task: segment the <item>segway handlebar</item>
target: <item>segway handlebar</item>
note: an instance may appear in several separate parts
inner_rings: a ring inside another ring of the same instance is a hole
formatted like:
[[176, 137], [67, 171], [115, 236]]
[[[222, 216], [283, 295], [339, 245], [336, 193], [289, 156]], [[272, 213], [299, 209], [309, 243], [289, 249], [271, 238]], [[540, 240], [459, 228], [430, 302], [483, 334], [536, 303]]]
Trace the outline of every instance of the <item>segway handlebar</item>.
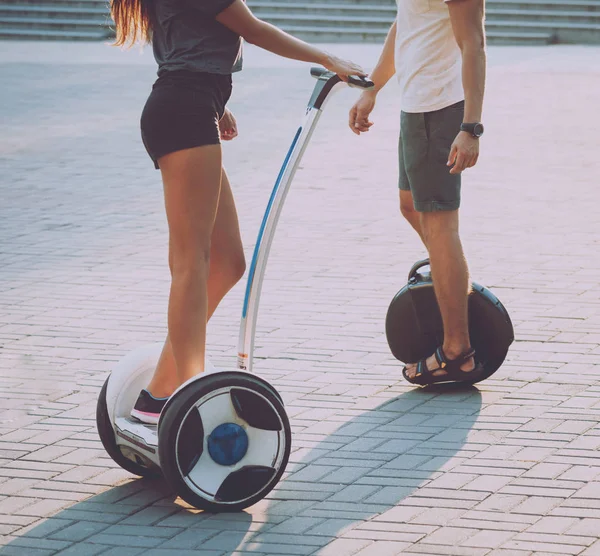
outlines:
[[[313, 67], [310, 74], [317, 79], [302, 122], [295, 135], [277, 178], [260, 227], [251, 263], [249, 269], [243, 306], [238, 347], [238, 369], [252, 372], [255, 331], [261, 289], [272, 240], [291, 183], [327, 100], [331, 98], [334, 91], [342, 89], [345, 83], [337, 74], [320, 67]], [[350, 76], [347, 85], [364, 90], [374, 87], [373, 82], [364, 77]]]
[[[348, 76], [348, 85], [352, 87], [360, 88], [365, 90], [370, 89], [374, 87], [374, 83], [370, 80], [365, 77], [359, 76]], [[317, 79], [325, 76], [329, 78], [336, 77], [339, 81], [343, 81], [336, 74], [325, 69], [320, 67], [312, 67], [310, 71], [311, 75]]]

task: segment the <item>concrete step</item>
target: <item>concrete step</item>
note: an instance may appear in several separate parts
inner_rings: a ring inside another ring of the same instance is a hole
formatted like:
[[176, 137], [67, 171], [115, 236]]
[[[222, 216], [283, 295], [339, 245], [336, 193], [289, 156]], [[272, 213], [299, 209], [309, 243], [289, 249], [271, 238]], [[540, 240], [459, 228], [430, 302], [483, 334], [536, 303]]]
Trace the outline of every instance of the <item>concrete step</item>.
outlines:
[[487, 8], [486, 13], [486, 22], [498, 20], [523, 22], [528, 21], [542, 21], [545, 23], [561, 25], [563, 23], [600, 23], [600, 10], [592, 12], [557, 10], [548, 11], [540, 10], [511, 9], [499, 8]]
[[[382, 43], [386, 37], [387, 31], [379, 28], [372, 29], [358, 28], [328, 27], [301, 25], [288, 25], [281, 28], [287, 32], [306, 41], [337, 42], [358, 43], [356, 42]], [[488, 44], [506, 44], [541, 45], [550, 44], [553, 35], [549, 33], [495, 30], [487, 33]]]
[[388, 31], [384, 28], [348, 27], [316, 25], [304, 25], [287, 24], [279, 26], [281, 29], [297, 37], [310, 42], [341, 42], [356, 43], [360, 42], [375, 43], [383, 43]]
[[19, 30], [25, 30], [31, 33], [33, 31], [71, 31], [79, 33], [90, 33], [91, 35], [104, 36], [107, 34], [106, 27], [99, 23], [97, 19], [86, 19], [74, 20], [71, 18], [52, 18], [32, 17], [0, 16], [0, 32], [6, 29]]
[[316, 16], [319, 15], [325, 15], [334, 16], [338, 15], [360, 17], [386, 17], [393, 21], [396, 16], [396, 5], [370, 4], [366, 3], [358, 4], [339, 4], [326, 2], [314, 3], [299, 2], [292, 4], [286, 2], [265, 0], [258, 0], [252, 3], [253, 13], [258, 17], [263, 17], [263, 14], [279, 14], [291, 16], [307, 14]]
[[600, 0], [526, 0], [487, 0], [486, 5], [486, 11], [490, 9], [511, 9], [534, 10], [542, 10], [546, 13], [554, 11], [562, 11], [566, 10], [571, 12], [575, 11], [588, 12], [600, 11]]
[[566, 22], [558, 24], [547, 23], [543, 21], [488, 21], [486, 24], [486, 31], [501, 31], [510, 33], [518, 31], [525, 31], [539, 33], [546, 33], [552, 35], [552, 43], [579, 44], [600, 44], [600, 23], [572, 23]]
[[[590, 10], [599, 9], [600, 5], [600, 0], [490, 0], [486, 0], [486, 7], [499, 7], [504, 5], [508, 7], [518, 7], [522, 8], [533, 7], [541, 7], [549, 9]], [[299, 2], [296, 0], [247, 0], [248, 5], [253, 9], [257, 6], [280, 4], [292, 7], [299, 6], [312, 6], [325, 3], [333, 8], [351, 6], [362, 7], [366, 5], [370, 6], [391, 7], [395, 9], [396, 4], [395, 0], [333, 0], [325, 2], [322, 0], [302, 0]]]
[[[305, 3], [297, 4], [288, 10], [285, 9], [286, 1], [255, 0], [265, 8], [258, 8], [256, 12], [258, 16], [290, 32], [308, 40], [332, 40], [357, 42], [361, 41], [378, 42], [384, 39], [394, 18], [394, 10], [384, 9], [370, 10], [367, 16], [357, 6], [348, 10], [343, 10], [330, 4], [314, 3], [315, 11], [308, 11]], [[563, 4], [563, 9], [546, 12], [541, 9], [521, 9], [516, 2], [512, 8], [502, 8], [492, 7], [487, 9], [486, 30], [489, 43], [507, 43], [514, 37], [520, 43], [542, 43], [555, 42], [578, 43], [600, 43], [600, 12], [584, 12], [572, 11]], [[267, 4], [276, 7], [275, 12], [268, 9]]]
[[[248, 4], [254, 11], [258, 9], [270, 9], [307, 10], [314, 11], [320, 9], [324, 6], [332, 10], [364, 10], [368, 11], [385, 10], [392, 10], [395, 14], [396, 6], [395, 0], [334, 0], [325, 2], [321, 0], [303, 0], [299, 2], [295, 0], [248, 0]], [[546, 11], [556, 10], [581, 11], [600, 11], [600, 0], [486, 0], [486, 8], [496, 8], [532, 10], [540, 9]]]
[[[492, 31], [496, 26], [503, 28], [512, 27], [518, 27], [522, 30], [531, 30], [536, 32], [553, 33], [560, 29], [588, 31], [594, 31], [600, 27], [600, 13], [591, 17], [579, 17], [576, 13], [564, 12], [556, 12], [555, 17], [545, 17], [545, 13], [537, 11], [532, 13], [513, 10], [497, 10], [489, 9], [486, 21], [486, 27]], [[375, 16], [338, 15], [303, 13], [288, 14], [281, 12], [265, 12], [258, 15], [277, 26], [284, 28], [308, 26], [313, 27], [321, 27], [325, 29], [340, 28], [353, 28], [360, 32], [387, 32], [394, 18], [379, 15]]]
[[7, 4], [0, 3], [0, 16], [28, 17], [37, 18], [89, 19], [95, 19], [102, 23], [110, 19], [110, 15], [106, 9], [94, 6], [82, 8], [71, 6], [50, 5], [44, 6], [37, 5]]
[[[396, 3], [382, 4], [373, 4], [371, 0], [360, 3], [345, 3], [316, 1], [310, 2], [306, 0], [292, 3], [285, 0], [253, 0], [250, 5], [256, 15], [267, 13], [282, 13], [290, 16], [297, 14], [317, 14], [370, 17], [375, 16], [381, 16], [395, 18], [396, 14]], [[583, 17], [589, 14], [600, 13], [600, 0], [577, 0], [573, 2], [552, 2], [552, 0], [544, 0], [528, 2], [521, 0], [488, 0], [486, 14], [494, 13], [499, 10], [505, 10], [517, 13], [536, 15], [540, 14], [554, 16], [554, 12], [562, 14], [566, 17], [572, 17], [579, 13]]]
[[[257, 16], [267, 19], [292, 19], [305, 20], [310, 19], [328, 21], [336, 20], [354, 23], [360, 21], [376, 21], [383, 20], [392, 22], [397, 15], [394, 7], [360, 5], [336, 6], [329, 4], [315, 4], [311, 6], [302, 3], [291, 6], [282, 2], [259, 1], [255, 10]], [[486, 9], [486, 18], [525, 19], [541, 19], [553, 21], [579, 21], [584, 22], [589, 19], [594, 20], [600, 17], [600, 3], [597, 11], [582, 11], [566, 9], [547, 11], [536, 6], [520, 8], [516, 6], [500, 7], [493, 5]]]
[[[354, 25], [369, 27], [384, 25], [389, 26], [395, 17], [395, 10], [383, 7], [374, 10], [357, 7], [347, 8], [334, 7], [328, 4], [314, 4], [315, 8], [309, 10], [306, 5], [300, 4], [287, 8], [285, 3], [261, 1], [261, 5], [255, 11], [257, 16], [277, 24], [285, 25], [291, 22], [324, 22], [325, 26]], [[553, 22], [593, 23], [600, 19], [600, 11], [583, 12], [567, 10], [552, 10], [547, 12], [541, 9], [501, 8], [489, 7], [486, 12], [487, 20], [544, 21]]]
[[386, 33], [393, 21], [393, 17], [377, 16], [362, 16], [334, 14], [321, 14], [303, 13], [287, 14], [283, 12], [264, 12], [257, 15], [277, 26], [301, 25], [320, 26], [325, 28], [336, 27], [351, 27], [359, 29], [384, 29]]
[[[368, 16], [357, 15], [355, 11], [350, 10], [350, 14], [336, 15], [330, 14], [330, 6], [322, 4], [316, 4], [323, 13], [304, 13], [296, 11], [300, 7], [295, 7], [289, 14], [282, 11], [268, 12], [257, 14], [278, 25], [310, 24], [316, 26], [324, 24], [324, 27], [353, 26], [374, 28], [389, 27], [393, 19], [393, 12], [382, 10]], [[534, 22], [536, 26], [540, 24], [556, 26], [560, 26], [564, 23], [579, 23], [584, 24], [584, 28], [589, 29], [589, 24], [600, 23], [600, 11], [582, 16], [580, 12], [558, 11], [547, 13], [540, 10], [516, 10], [489, 8], [487, 12], [487, 18], [488, 26], [497, 22], [504, 24], [513, 21], [520, 23], [524, 21]], [[99, 7], [95, 5], [80, 7], [69, 5], [64, 6], [57, 4], [55, 0], [53, 5], [25, 4], [12, 4], [0, 3], [0, 15], [12, 15], [20, 17], [42, 17], [68, 19], [88, 19], [97, 18], [101, 24], [106, 23], [109, 17], [106, 7]]]
[[[300, 0], [248, 0], [256, 15], [299, 37], [312, 41], [383, 42], [396, 13], [395, 0]], [[489, 44], [545, 44], [549, 42], [600, 42], [600, 0], [573, 0], [566, 3], [559, 0], [488, 0], [486, 28]], [[104, 37], [111, 32], [108, 28], [111, 23], [107, 1], [101, 0], [17, 0], [9, 2], [2, 0], [0, 4], [0, 31], [12, 30], [7, 35], [16, 36], [27, 32], [29, 37], [38, 29], [42, 38], [54, 38], [67, 31], [78, 37]]]
[[5, 27], [0, 27], [0, 40], [56, 40], [79, 41], [92, 41], [105, 40], [113, 36], [107, 33], [106, 29], [102, 29], [91, 32], [90, 31], [68, 30], [50, 30], [28, 29]]
[[546, 45], [551, 44], [553, 38], [551, 34], [534, 32], [515, 32], [493, 31], [488, 30], [486, 33], [488, 44], [501, 45]]
[[[396, 7], [396, 0], [332, 0], [325, 3], [334, 6], [344, 6], [353, 5], [364, 6], [365, 4], [370, 5], [389, 6]], [[260, 3], [267, 4], [277, 3], [286, 4], [292, 6], [300, 4], [305, 5], [323, 4], [325, 0], [302, 0], [299, 2], [295, 0], [247, 0], [247, 3], [250, 8], [254, 10], [254, 6]]]
[[81, 7], [82, 8], [95, 7], [102, 8], [108, 12], [109, 10], [109, 0], [13, 0], [15, 1], [7, 0], [1, 0], [0, 5], [9, 5], [34, 6], [38, 5], [61, 6]]

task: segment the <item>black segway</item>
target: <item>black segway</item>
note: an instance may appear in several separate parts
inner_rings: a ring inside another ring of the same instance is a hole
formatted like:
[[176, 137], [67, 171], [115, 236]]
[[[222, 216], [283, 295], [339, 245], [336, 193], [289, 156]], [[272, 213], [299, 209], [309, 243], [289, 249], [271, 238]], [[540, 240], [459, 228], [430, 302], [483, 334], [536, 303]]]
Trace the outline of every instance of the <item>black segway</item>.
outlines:
[[[275, 388], [266, 381], [252, 373], [254, 340], [261, 288], [271, 245], [288, 190], [325, 105], [335, 91], [346, 85], [338, 76], [320, 68], [312, 68], [311, 75], [317, 79], [304, 119], [295, 135], [271, 194], [260, 229], [249, 271], [239, 335], [237, 369], [216, 369], [207, 360], [204, 373], [189, 380], [177, 389], [165, 405], [157, 425], [144, 424], [132, 418], [130, 412], [141, 389], [149, 383], [161, 353], [162, 344], [143, 346], [124, 357], [115, 367], [102, 388], [97, 402], [97, 426], [100, 438], [107, 452], [115, 462], [128, 471], [139, 476], [163, 476], [181, 498], [198, 508], [215, 512], [241, 510], [261, 500], [275, 487], [285, 471], [291, 448], [290, 426], [281, 397]], [[364, 89], [371, 88], [373, 83], [361, 77], [349, 77], [348, 86]]]
[[[409, 272], [408, 283], [394, 297], [389, 307], [386, 318], [386, 337], [392, 354], [403, 363], [414, 363], [431, 355], [443, 342], [443, 328], [441, 316], [434, 292], [431, 272], [419, 272], [424, 267], [429, 266], [429, 259], [416, 262]], [[502, 366], [514, 337], [514, 330], [509, 314], [498, 298], [490, 290], [473, 282], [469, 300], [469, 330], [472, 347], [476, 351], [475, 358], [477, 362], [481, 362], [484, 370], [473, 381], [465, 380], [461, 382], [473, 384], [488, 378]]]

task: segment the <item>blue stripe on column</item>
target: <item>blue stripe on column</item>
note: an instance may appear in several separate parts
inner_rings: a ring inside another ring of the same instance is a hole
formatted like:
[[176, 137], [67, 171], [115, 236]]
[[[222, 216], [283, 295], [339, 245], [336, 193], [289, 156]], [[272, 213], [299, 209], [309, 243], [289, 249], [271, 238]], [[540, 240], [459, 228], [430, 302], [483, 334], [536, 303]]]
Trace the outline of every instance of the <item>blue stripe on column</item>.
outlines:
[[248, 305], [251, 288], [254, 278], [258, 256], [268, 218], [270, 213], [277, 193], [280, 187], [283, 176], [299, 138], [303, 128], [301, 126], [297, 131], [280, 171], [270, 197], [259, 232], [249, 272], [244, 301], [243, 308], [242, 317], [245, 318], [247, 314]]

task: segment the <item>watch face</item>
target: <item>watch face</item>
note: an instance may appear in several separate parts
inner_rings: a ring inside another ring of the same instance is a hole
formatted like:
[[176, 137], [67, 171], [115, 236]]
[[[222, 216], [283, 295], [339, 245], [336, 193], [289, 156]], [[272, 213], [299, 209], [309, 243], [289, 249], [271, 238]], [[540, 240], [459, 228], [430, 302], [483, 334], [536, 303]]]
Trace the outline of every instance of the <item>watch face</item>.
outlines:
[[473, 135], [474, 135], [477, 137], [479, 137], [483, 135], [484, 131], [484, 126], [480, 123], [478, 123], [474, 125], [473, 131]]

